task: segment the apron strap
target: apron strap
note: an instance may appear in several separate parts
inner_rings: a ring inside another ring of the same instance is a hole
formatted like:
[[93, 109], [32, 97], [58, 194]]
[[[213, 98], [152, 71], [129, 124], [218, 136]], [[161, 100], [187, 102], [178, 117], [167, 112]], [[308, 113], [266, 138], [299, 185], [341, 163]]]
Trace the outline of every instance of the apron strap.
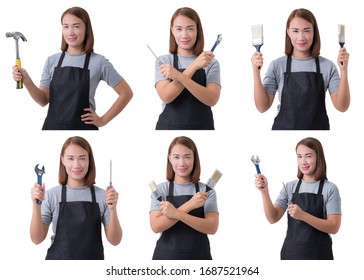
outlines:
[[92, 202], [95, 203], [96, 203], [96, 200], [95, 189], [93, 185], [90, 187], [90, 189], [92, 197]]
[[65, 56], [65, 52], [64, 51], [61, 55], [59, 60], [58, 63], [57, 67], [61, 67], [63, 61]]
[[291, 73], [291, 68], [292, 58], [289, 54], [289, 56], [287, 56], [286, 69], [286, 73]]
[[173, 54], [173, 64], [174, 68], [179, 69], [178, 66], [178, 55], [177, 54]]
[[315, 59], [316, 67], [316, 71], [317, 73], [321, 73], [320, 68], [319, 57], [316, 57]]
[[295, 192], [293, 193], [298, 194], [299, 192], [300, 186], [302, 182], [302, 179], [300, 179], [297, 184], [296, 187]]
[[67, 202], [66, 196], [66, 192], [67, 190], [66, 185], [62, 185], [62, 189], [61, 202]]
[[84, 64], [84, 68], [82, 69], [87, 70], [88, 70], [89, 63], [90, 59], [91, 53], [87, 53], [86, 56]]
[[198, 182], [196, 183], [195, 184], [196, 193], [198, 193], [200, 191]]
[[320, 195], [322, 195], [323, 188], [325, 180], [326, 179], [324, 179], [320, 181], [319, 189], [317, 194]]

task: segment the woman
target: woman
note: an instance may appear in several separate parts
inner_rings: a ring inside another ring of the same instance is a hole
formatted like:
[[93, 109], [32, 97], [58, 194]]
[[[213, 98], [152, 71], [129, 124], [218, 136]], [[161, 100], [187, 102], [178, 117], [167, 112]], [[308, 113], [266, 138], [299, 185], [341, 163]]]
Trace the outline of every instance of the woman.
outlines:
[[266, 112], [273, 103], [276, 91], [279, 91], [279, 99], [278, 114], [274, 121], [272, 130], [329, 130], [330, 126], [325, 104], [325, 91], [329, 91], [331, 99], [335, 108], [343, 113], [348, 109], [350, 102], [350, 93], [348, 81], [348, 65], [349, 55], [344, 47], [340, 49], [337, 61], [340, 69], [340, 76], [334, 63], [320, 55], [320, 38], [318, 26], [315, 17], [308, 9], [296, 9], [290, 15], [287, 21], [286, 28], [285, 55], [275, 60], [270, 64], [263, 82], [261, 81], [260, 70], [263, 65], [263, 57], [261, 52], [255, 52], [251, 59], [254, 73], [254, 96], [255, 104], [259, 112]]
[[[35, 85], [27, 72], [24, 68], [13, 67], [13, 76], [16, 81], [23, 80], [23, 83], [29, 92], [31, 96], [39, 105], [45, 106], [49, 103], [48, 113], [43, 126], [43, 130], [95, 130], [107, 124], [123, 110], [132, 97], [133, 93], [126, 81], [122, 78], [107, 59], [93, 51], [94, 39], [91, 23], [88, 13], [83, 9], [79, 7], [68, 8], [61, 16], [62, 30], [62, 41], [61, 48], [62, 52], [51, 56], [47, 60], [43, 72], [39, 88]], [[95, 93], [100, 80], [103, 80], [116, 91], [118, 97], [111, 107], [104, 115], [100, 116], [96, 113]]]
[[153, 260], [208, 260], [212, 259], [210, 249], [208, 234], [213, 234], [217, 231], [219, 219], [216, 196], [215, 191], [199, 181], [200, 175], [200, 161], [196, 145], [190, 138], [182, 136], [174, 139], [170, 145], [167, 158], [167, 182], [158, 185], [157, 191], [152, 194], [150, 216], [150, 224], [153, 231], [161, 234], [156, 246], [153, 256]]
[[333, 260], [332, 241], [330, 234], [336, 234], [339, 230], [341, 222], [341, 199], [337, 186], [326, 179], [326, 163], [323, 149], [321, 144], [316, 138], [304, 138], [296, 146], [298, 170], [298, 179], [287, 183], [282, 189], [274, 204], [272, 202], [269, 194], [267, 177], [260, 174], [256, 175], [255, 182], [257, 189], [261, 191], [264, 209], [267, 220], [272, 224], [279, 221], [287, 209], [288, 225], [287, 234], [281, 252], [281, 259]]
[[170, 32], [170, 39], [169, 54], [158, 58], [156, 64], [155, 77], [156, 89], [159, 96], [163, 102], [163, 110], [159, 117], [156, 127], [157, 130], [214, 130], [214, 125], [213, 114], [211, 108], [218, 102], [220, 94], [220, 67], [218, 62], [211, 51], [203, 51], [204, 47], [204, 40], [203, 31], [200, 19], [198, 15], [193, 9], [185, 7], [176, 10], [171, 19]]
[[[114, 188], [108, 188], [104, 190], [94, 185], [96, 174], [96, 170], [93, 153], [90, 145], [85, 139], [77, 136], [66, 139], [61, 151], [59, 171], [59, 185], [45, 192], [45, 184], [35, 184], [31, 191], [31, 196], [33, 203], [33, 212], [31, 220], [30, 231], [31, 240], [36, 244], [40, 243], [46, 238], [51, 222], [53, 231], [52, 244], [47, 253], [46, 259], [53, 260], [61, 259], [72, 260], [104, 260], [101, 229], [101, 222], [104, 226], [106, 238], [113, 245], [118, 245], [122, 237], [122, 230], [118, 219], [117, 210], [118, 194]], [[38, 199], [42, 204], [35, 203]]]

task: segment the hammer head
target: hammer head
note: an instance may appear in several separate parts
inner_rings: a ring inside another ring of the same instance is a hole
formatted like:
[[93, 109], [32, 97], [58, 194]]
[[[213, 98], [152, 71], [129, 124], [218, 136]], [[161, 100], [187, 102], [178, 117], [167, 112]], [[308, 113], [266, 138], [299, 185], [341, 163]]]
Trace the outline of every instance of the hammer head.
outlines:
[[23, 40], [23, 41], [27, 41], [25, 37], [21, 32], [16, 31], [14, 32], [8, 32], [5, 34], [7, 38], [13, 37], [16, 40], [20, 39], [19, 38]]

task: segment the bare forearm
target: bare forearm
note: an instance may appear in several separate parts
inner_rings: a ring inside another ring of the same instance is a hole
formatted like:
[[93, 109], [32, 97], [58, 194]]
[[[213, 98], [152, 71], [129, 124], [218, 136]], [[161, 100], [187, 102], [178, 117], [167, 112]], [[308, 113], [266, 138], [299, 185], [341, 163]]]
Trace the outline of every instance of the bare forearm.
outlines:
[[48, 89], [44, 88], [38, 88], [34, 83], [28, 75], [28, 78], [23, 80], [23, 83], [33, 100], [38, 104], [43, 107], [47, 105], [49, 102], [49, 96]]
[[116, 209], [112, 209], [111, 211], [110, 209], [110, 220], [108, 225], [106, 226], [105, 231], [106, 236], [108, 241], [113, 245], [115, 246], [119, 244], [121, 242], [122, 236], [122, 229], [120, 225]]
[[41, 216], [41, 206], [39, 205], [33, 205], [33, 210], [30, 227], [30, 237], [32, 241], [34, 244], [38, 244], [42, 242], [45, 238], [47, 234], [47, 232], [48, 226], [43, 224]]
[[324, 219], [318, 218], [306, 212], [305, 211], [302, 218], [300, 219], [318, 230], [329, 234], [333, 234], [337, 233], [340, 227], [341, 216], [339, 215], [332, 215], [333, 219]]
[[262, 113], [266, 111], [270, 108], [271, 104], [268, 95], [265, 91], [264, 87], [261, 81], [260, 73], [261, 72], [258, 71], [254, 72], [254, 100], [257, 110]]
[[349, 108], [350, 102], [350, 92], [348, 80], [348, 74], [346, 69], [345, 71], [341, 71], [341, 76], [340, 81], [339, 88], [338, 92], [332, 94], [333, 102], [334, 100], [334, 105], [336, 109], [342, 112], [344, 112]]
[[179, 218], [180, 221], [194, 229], [202, 233], [208, 234], [212, 234], [216, 233], [218, 226], [217, 213], [208, 213], [214, 215], [207, 216], [204, 218], [196, 217], [183, 212], [181, 212]]
[[[282, 214], [277, 207], [280, 207], [273, 204], [269, 194], [267, 190], [266, 193], [263, 193], [262, 191], [263, 206], [265, 215], [267, 219], [270, 224], [273, 224], [280, 220], [280, 219], [282, 216]], [[282, 208], [282, 212], [284, 212]]]

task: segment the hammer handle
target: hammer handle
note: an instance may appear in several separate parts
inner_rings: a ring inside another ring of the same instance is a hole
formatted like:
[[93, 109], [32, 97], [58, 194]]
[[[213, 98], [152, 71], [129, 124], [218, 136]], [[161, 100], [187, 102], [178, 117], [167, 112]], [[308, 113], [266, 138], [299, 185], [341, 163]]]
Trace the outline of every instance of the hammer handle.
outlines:
[[[16, 82], [16, 87], [17, 89], [21, 89], [23, 88], [23, 84], [22, 80]], [[16, 62], [15, 63], [18, 68], [21, 68], [21, 62], [20, 58], [16, 58]]]

